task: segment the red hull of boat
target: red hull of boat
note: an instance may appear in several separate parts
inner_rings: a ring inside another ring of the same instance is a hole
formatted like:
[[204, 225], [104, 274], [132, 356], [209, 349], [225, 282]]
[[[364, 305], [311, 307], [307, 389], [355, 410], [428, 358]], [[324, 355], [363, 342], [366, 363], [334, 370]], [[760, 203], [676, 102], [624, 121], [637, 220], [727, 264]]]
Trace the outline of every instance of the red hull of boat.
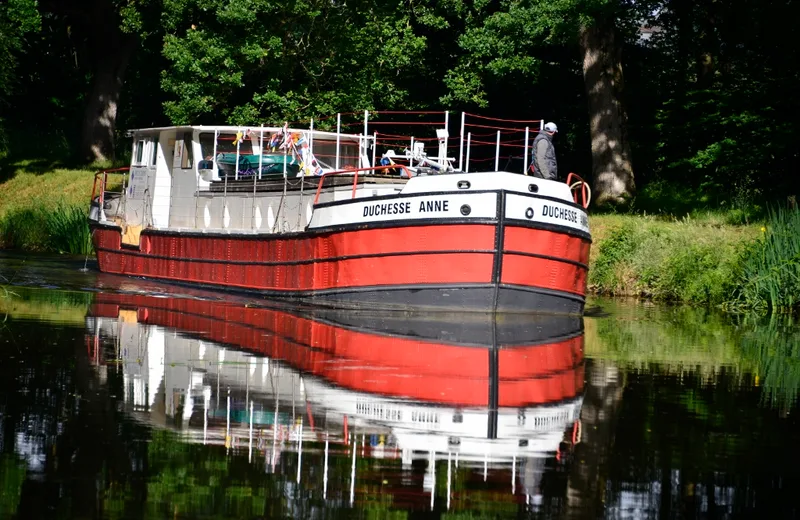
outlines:
[[255, 291], [269, 297], [294, 298], [324, 305], [375, 307], [394, 309], [405, 307], [510, 312], [533, 311], [579, 314], [583, 311], [590, 240], [564, 231], [506, 224], [484, 223], [426, 225], [412, 224], [392, 227], [316, 232], [279, 236], [150, 230], [142, 231], [140, 247], [122, 245], [120, 227], [93, 223], [93, 237], [100, 270], [104, 272], [245, 291]]
[[284, 361], [298, 369], [350, 390], [457, 406], [489, 406], [490, 372], [497, 372], [497, 407], [523, 407], [556, 402], [575, 397], [583, 390], [583, 335], [579, 329], [568, 336], [506, 348], [502, 343], [483, 347], [443, 343], [430, 339], [375, 334], [367, 331], [341, 327], [279, 310], [249, 307], [202, 300], [164, 298], [136, 295], [98, 294], [91, 312], [93, 316], [116, 318], [121, 308], [136, 309], [138, 322], [171, 328], [187, 334], [197, 334], [208, 340]]

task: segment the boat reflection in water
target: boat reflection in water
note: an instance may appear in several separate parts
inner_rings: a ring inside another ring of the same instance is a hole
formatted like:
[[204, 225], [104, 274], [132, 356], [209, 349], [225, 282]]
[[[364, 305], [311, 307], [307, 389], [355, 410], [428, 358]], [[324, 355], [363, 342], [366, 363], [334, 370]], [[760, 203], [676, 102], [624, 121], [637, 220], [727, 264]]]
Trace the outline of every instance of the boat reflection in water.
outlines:
[[[584, 378], [582, 317], [567, 316], [494, 318], [476, 315], [431, 318], [411, 315], [367, 316], [352, 312], [286, 310], [199, 299], [154, 297], [136, 294], [99, 293], [87, 318], [89, 355], [102, 371], [121, 370], [124, 383], [124, 405], [131, 416], [156, 427], [178, 431], [184, 441], [224, 445], [273, 471], [288, 451], [297, 457], [296, 475], [286, 476], [300, 484], [303, 463], [318, 465], [320, 498], [329, 498], [328, 475], [330, 457], [349, 457], [353, 469], [348, 482], [350, 504], [369, 491], [358, 484], [373, 478], [356, 460], [399, 459], [401, 468], [424, 465], [424, 479], [403, 479], [404, 499], [426, 507], [444, 494], [436, 486], [447, 486], [445, 507], [450, 508], [452, 474], [467, 469], [475, 481], [503, 481], [515, 503], [540, 501], [540, 486], [546, 463], [561, 464], [577, 439]], [[346, 504], [348, 489], [342, 489], [340, 499]]]

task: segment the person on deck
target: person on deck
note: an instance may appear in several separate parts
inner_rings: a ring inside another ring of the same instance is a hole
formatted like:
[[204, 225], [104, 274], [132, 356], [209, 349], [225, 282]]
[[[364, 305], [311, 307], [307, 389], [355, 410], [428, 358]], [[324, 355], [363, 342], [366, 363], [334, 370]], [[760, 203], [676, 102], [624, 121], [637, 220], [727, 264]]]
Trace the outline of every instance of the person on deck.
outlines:
[[552, 180], [557, 180], [557, 165], [556, 156], [552, 140], [554, 135], [558, 132], [556, 124], [552, 122], [548, 122], [534, 140], [532, 148], [532, 159], [531, 163], [534, 176], [545, 179]]

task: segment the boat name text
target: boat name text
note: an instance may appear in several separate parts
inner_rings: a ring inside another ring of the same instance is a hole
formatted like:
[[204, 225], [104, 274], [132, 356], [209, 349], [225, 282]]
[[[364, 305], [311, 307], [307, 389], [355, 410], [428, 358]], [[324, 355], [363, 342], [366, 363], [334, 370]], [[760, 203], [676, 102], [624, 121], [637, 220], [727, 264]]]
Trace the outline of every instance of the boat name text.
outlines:
[[556, 218], [568, 221], [569, 222], [578, 223], [578, 216], [577, 211], [561, 207], [562, 208], [547, 205], [543, 205], [543, 215], [547, 217]]
[[[404, 214], [410, 214], [412, 211], [412, 202], [395, 202], [393, 203], [384, 203], [365, 205], [363, 212], [363, 217], [367, 217], [387, 215]], [[419, 202], [418, 213], [448, 212], [449, 208], [449, 200], [425, 200]]]

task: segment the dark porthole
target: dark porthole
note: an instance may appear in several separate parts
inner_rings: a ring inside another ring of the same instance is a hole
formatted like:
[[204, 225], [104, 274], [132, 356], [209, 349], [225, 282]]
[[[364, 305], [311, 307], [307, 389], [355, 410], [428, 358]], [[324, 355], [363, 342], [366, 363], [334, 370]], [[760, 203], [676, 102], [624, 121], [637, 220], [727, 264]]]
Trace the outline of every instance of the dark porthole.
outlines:
[[466, 216], [470, 214], [471, 212], [471, 208], [469, 205], [465, 204], [460, 207], [460, 211], [463, 216]]
[[526, 209], [525, 214], [526, 218], [528, 219], [532, 219], [534, 215], [534, 211], [533, 208], [530, 207]]
[[533, 193], [537, 193], [539, 189], [537, 184], [529, 184], [528, 188], [529, 192]]
[[471, 185], [470, 181], [464, 180], [460, 180], [457, 184], [458, 189], [469, 189]]

